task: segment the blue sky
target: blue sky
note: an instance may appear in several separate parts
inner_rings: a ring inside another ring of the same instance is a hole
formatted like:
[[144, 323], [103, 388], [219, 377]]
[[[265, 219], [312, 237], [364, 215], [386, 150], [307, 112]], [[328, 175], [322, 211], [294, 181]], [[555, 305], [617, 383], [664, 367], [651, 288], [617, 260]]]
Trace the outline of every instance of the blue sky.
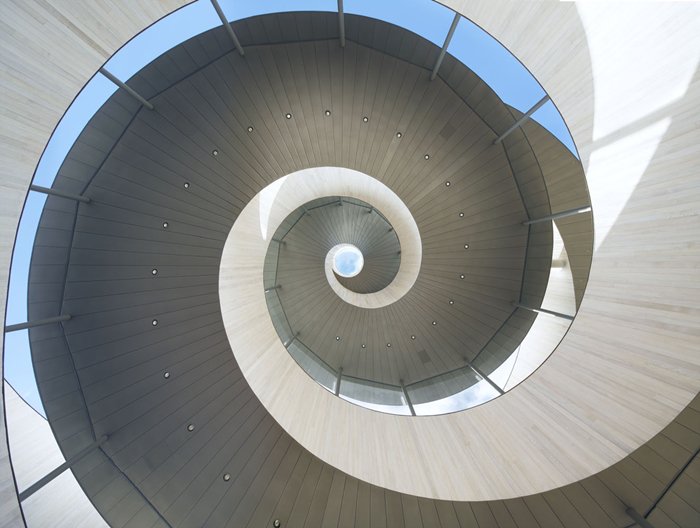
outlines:
[[334, 258], [334, 265], [336, 272], [345, 277], [352, 277], [357, 275], [362, 269], [364, 262], [363, 256], [360, 250], [353, 245], [347, 244], [337, 251]]
[[[544, 95], [544, 91], [523, 65], [499, 43], [470, 21], [461, 19], [447, 51], [468, 66], [491, 86], [504, 102], [525, 112]], [[122, 80], [126, 80], [158, 56], [183, 41], [219, 25], [220, 21], [209, 0], [199, 0], [180, 9], [138, 35], [117, 52], [106, 64], [106, 68]], [[117, 88], [98, 72], [88, 83], [77, 97], [57, 127], [37, 167], [34, 184], [50, 187], [62, 162], [73, 143], [90, 118]], [[454, 15], [451, 10], [430, 0], [344, 0], [345, 12], [377, 18], [407, 28], [441, 47]], [[26, 298], [29, 262], [35, 233], [45, 199], [43, 195], [30, 192], [25, 205], [14, 252], [8, 296], [6, 325], [26, 321]], [[30, 357], [27, 330], [5, 334], [5, 377], [25, 400], [42, 413], [43, 409], [37, 391]], [[290, 11], [337, 11], [337, 0], [219, 0], [229, 21], [267, 13]], [[532, 116], [555, 135], [576, 155], [575, 146], [559, 114], [551, 100]]]

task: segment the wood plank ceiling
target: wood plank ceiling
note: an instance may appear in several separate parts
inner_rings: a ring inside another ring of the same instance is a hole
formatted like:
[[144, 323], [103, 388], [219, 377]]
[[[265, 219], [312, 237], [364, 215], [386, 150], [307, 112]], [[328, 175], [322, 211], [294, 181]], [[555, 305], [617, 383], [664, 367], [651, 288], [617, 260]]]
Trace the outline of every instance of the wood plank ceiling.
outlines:
[[[118, 91], [88, 125], [61, 168], [55, 187], [89, 195], [94, 203], [78, 206], [56, 198], [48, 198], [32, 258], [28, 312], [31, 320], [64, 311], [76, 316], [66, 324], [32, 329], [30, 335], [39, 388], [53, 430], [67, 457], [104, 432], [111, 436], [107, 444], [75, 466], [74, 473], [90, 498], [111, 526], [271, 526], [274, 518], [289, 526], [560, 526], [621, 527], [629, 524], [625, 504], [646, 512], [680, 468], [691, 460], [686, 472], [656, 506], [650, 519], [662, 526], [691, 526], [698, 518], [698, 463], [693, 457], [700, 442], [698, 399], [653, 441], [600, 475], [536, 496], [484, 503], [454, 503], [404, 495], [363, 483], [323, 463], [291, 439], [260, 405], [240, 373], [224, 333], [217, 298], [218, 257], [231, 224], [247, 201], [261, 188], [284, 174], [313, 165], [343, 165], [361, 170], [398, 189], [420, 223], [429, 257], [425, 263], [434, 278], [451, 277], [443, 284], [426, 282], [420, 302], [438, 310], [450, 295], [474, 302], [428, 336], [436, 343], [468, 320], [470, 339], [487, 338], [492, 327], [512, 312], [508, 307], [520, 285], [525, 247], [521, 222], [527, 214], [513, 182], [511, 150], [534, 138], [519, 130], [505, 150], [488, 146], [514, 117], [504, 105], [489, 105], [490, 92], [467, 70], [448, 57], [439, 80], [429, 84], [426, 73], [437, 53], [435, 47], [395, 27], [347, 16], [347, 47], [341, 51], [335, 41], [337, 20], [330, 14], [281, 14], [236, 23], [236, 30], [247, 49], [245, 60], [232, 52], [223, 30], [213, 30], [170, 51], [129, 82], [155, 104], [156, 112], [144, 111]], [[528, 214], [550, 213], [536, 147], [518, 157], [523, 169], [516, 174], [531, 185], [525, 197]], [[468, 262], [461, 251], [440, 248], [439, 241], [464, 239], [475, 249]], [[480, 273], [462, 287], [458, 271], [468, 264]]]

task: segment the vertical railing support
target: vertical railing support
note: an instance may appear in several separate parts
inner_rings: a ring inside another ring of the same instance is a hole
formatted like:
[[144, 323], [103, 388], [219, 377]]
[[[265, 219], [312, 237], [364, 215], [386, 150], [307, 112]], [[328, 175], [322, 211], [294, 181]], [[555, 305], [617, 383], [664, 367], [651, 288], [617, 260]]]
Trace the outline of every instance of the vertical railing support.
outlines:
[[531, 116], [535, 112], [549, 100], [549, 96], [547, 94], [531, 108], [517, 121], [508, 129], [500, 136], [494, 140], [494, 144], [500, 143], [509, 135], [516, 129], [526, 122]]
[[41, 319], [10, 325], [4, 327], [5, 332], [10, 332], [32, 328], [39, 326], [67, 321], [71, 319], [71, 315], [64, 314], [58, 316]]
[[232, 28], [217, 0], [211, 0], [211, 2], [228, 34], [232, 41], [240, 56], [244, 56], [244, 50], [240, 42]]
[[116, 77], [110, 72], [104, 68], [100, 68], [100, 73], [106, 77], [112, 82], [125, 91], [131, 96], [138, 101], [145, 107], [150, 110], [154, 110], [154, 106], [148, 101], [134, 90]]
[[416, 416], [416, 413], [413, 406], [405, 386], [403, 380], [400, 380], [400, 383], [403, 394], [408, 406], [412, 416]]
[[20, 502], [23, 501], [38, 491], [68, 469], [106, 442], [108, 438], [108, 435], [104, 435], [72, 457], [27, 488], [18, 494]]
[[340, 41], [340, 45], [343, 49], [345, 46], [345, 30], [344, 19], [343, 0], [338, 0], [338, 5], [339, 27]]
[[452, 23], [446, 37], [442, 48], [437, 59], [431, 74], [430, 79], [431, 81], [435, 79], [437, 75], [451, 40], [456, 29], [461, 16], [459, 13], [455, 13]]

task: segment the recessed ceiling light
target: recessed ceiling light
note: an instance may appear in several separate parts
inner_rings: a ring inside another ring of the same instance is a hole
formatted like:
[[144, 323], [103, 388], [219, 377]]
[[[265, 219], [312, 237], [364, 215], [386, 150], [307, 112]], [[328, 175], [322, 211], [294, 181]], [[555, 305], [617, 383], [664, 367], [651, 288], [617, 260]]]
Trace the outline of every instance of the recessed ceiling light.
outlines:
[[223, 476], [223, 480], [227, 482], [230, 481], [231, 477], [232, 476], [228, 473], [225, 473]]
[[432, 321], [432, 324], [433, 326], [437, 325], [437, 321]]
[[252, 130], [254, 130], [252, 126], [248, 126], [247, 129], [247, 131], [250, 133], [254, 131]]
[[170, 375], [171, 374], [167, 371], [165, 371], [163, 375], [163, 376], [165, 379], [169, 379]]
[[155, 275], [154, 276], [158, 274], [158, 269], [154, 268], [153, 268], [151, 273], [153, 274], [151, 275]]
[[187, 430], [190, 432], [192, 432], [194, 429], [194, 424], [190, 424], [187, 426]]
[[285, 115], [286, 119], [290, 119], [292, 118], [292, 114], [290, 113], [286, 113]]
[[361, 346], [361, 348], [364, 348], [362, 349], [366, 348], [366, 344], [363, 343]]
[[366, 123], [370, 120], [369, 119], [367, 116], [364, 116], [362, 119], [363, 122]]
[[167, 221], [164, 221], [163, 224], [162, 223], [164, 229], [167, 229], [169, 225]]
[[460, 279], [464, 279], [465, 277], [465, 275], [464, 274], [460, 274]]
[[464, 217], [464, 212], [460, 212], [459, 215], [459, 217]]
[[454, 300], [449, 300], [449, 304], [452, 305], [454, 304]]
[[217, 149], [213, 149], [215, 150], [212, 150], [212, 155], [214, 156], [218, 156], [219, 152]]
[[402, 133], [401, 132], [397, 132], [396, 135], [397, 138], [401, 138], [402, 137]]
[[391, 343], [390, 342], [386, 344], [387, 347], [391, 347]]
[[189, 189], [190, 187], [190, 183], [185, 181], [183, 185], [185, 189]]
[[153, 319], [152, 322], [152, 326], [156, 326], [158, 325], [158, 321], [157, 319]]
[[467, 249], [469, 248], [469, 244], [464, 244], [464, 248]]
[[416, 338], [416, 336], [414, 335], [412, 335], [410, 336], [412, 340], [415, 340]]
[[340, 336], [336, 336], [335, 339], [337, 341], [341, 340], [340, 339]]
[[331, 115], [331, 111], [329, 110], [325, 110], [324, 114], [327, 116], [330, 116]]
[[445, 186], [449, 187], [451, 184], [451, 182], [450, 181], [446, 181], [445, 184]]
[[281, 524], [279, 520], [277, 519], [275, 519], [273, 523], [273, 527], [276, 528], [280, 528]]
[[430, 157], [429, 154], [425, 154], [424, 157], [425, 160], [429, 160]]

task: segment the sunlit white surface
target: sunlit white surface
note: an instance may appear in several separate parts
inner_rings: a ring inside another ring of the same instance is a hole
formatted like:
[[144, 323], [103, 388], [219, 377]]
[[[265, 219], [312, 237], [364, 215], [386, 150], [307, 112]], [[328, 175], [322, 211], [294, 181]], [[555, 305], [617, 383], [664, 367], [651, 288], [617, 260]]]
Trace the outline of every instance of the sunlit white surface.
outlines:
[[[593, 71], [595, 115], [593, 135], [594, 142], [638, 121], [647, 116], [658, 112], [663, 115], [664, 108], [681, 99], [686, 93], [700, 61], [700, 38], [688, 39], [685, 33], [673, 30], [677, 23], [672, 9], [663, 10], [654, 2], [617, 2], [614, 9], [610, 9], [606, 2], [576, 2], [576, 7], [586, 32], [587, 40]], [[620, 27], [635, 28], [651, 28], [666, 24], [663, 38], [650, 38], [645, 31], [620, 31]], [[665, 64], [664, 74], [660, 75], [650, 64]], [[644, 86], [644, 104], [640, 104], [640, 86]], [[700, 11], [695, 4], [696, 14]], [[700, 34], [700, 26], [695, 33]]]
[[274, 231], [269, 230], [269, 219], [271, 215], [273, 205], [280, 191], [286, 180], [286, 175], [285, 177], [280, 178], [263, 189], [260, 193], [259, 218], [260, 231], [264, 240], [268, 240]]
[[[593, 72], [592, 77], [595, 89], [593, 135], [587, 174], [592, 202], [596, 204], [595, 250], [601, 246], [639, 183], [672, 122], [671, 115], [678, 111], [673, 106], [686, 95], [700, 62], [700, 27], [696, 30], [694, 38], [689, 38], [686, 33], [673, 30], [678, 21], [673, 9], [660, 9], [656, 3], [616, 3], [615, 9], [608, 9], [605, 3], [579, 2], [576, 6], [586, 33]], [[619, 27], [650, 28], [667, 27], [662, 38], [650, 39], [646, 31], [619, 31]], [[652, 64], [664, 65], [662, 76], [657, 68], [649, 68]], [[700, 8], [696, 5], [688, 7], [699, 14]], [[634, 156], [626, 156], [626, 152], [635, 152]]]
[[[644, 174], [671, 122], [671, 118], [664, 118], [652, 125], [622, 136], [609, 144], [598, 147], [591, 153], [587, 173], [591, 202], [596, 204], [595, 217], [595, 237], [594, 250], [598, 249], [604, 242], [610, 230], [615, 223]], [[624, 152], [635, 151], [635, 157], [624, 156]]]
[[552, 224], [552, 263], [557, 262], [557, 266], [553, 265], [550, 270], [548, 281], [545, 291], [544, 297], [541, 304], [541, 308], [568, 315], [575, 315], [576, 311], [576, 298], [573, 277], [568, 257], [562, 237], [557, 227], [556, 220]]

